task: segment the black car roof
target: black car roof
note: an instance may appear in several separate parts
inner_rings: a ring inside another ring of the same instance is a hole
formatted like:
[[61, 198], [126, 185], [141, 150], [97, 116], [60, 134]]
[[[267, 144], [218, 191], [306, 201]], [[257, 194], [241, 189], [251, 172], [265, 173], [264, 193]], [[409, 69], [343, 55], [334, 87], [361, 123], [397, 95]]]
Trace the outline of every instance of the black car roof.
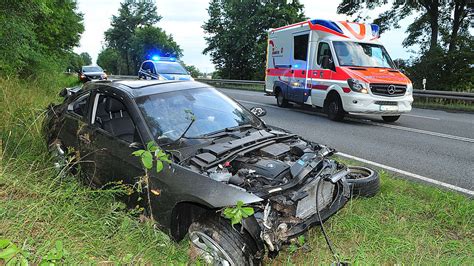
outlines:
[[125, 92], [134, 98], [155, 94], [182, 90], [202, 88], [210, 87], [209, 85], [202, 83], [194, 81], [163, 80], [115, 80], [111, 81], [94, 82], [95, 85], [103, 84]]

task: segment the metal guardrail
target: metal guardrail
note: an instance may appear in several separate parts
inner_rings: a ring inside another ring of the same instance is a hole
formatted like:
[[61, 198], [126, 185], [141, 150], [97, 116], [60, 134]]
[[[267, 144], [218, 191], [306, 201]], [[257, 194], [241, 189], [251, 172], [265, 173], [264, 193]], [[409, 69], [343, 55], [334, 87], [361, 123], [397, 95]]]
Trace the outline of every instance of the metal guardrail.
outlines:
[[[414, 90], [413, 95], [416, 98], [433, 98], [451, 100], [456, 100], [468, 102], [474, 102], [474, 93], [464, 92], [447, 91], [425, 90]], [[260, 86], [262, 87], [261, 91], [263, 91], [263, 87], [265, 86], [265, 81], [238, 80], [220, 79], [194, 79], [197, 81], [212, 85], [240, 85], [238, 86], [253, 85]], [[137, 76], [114, 75], [109, 77], [112, 79], [137, 79]]]

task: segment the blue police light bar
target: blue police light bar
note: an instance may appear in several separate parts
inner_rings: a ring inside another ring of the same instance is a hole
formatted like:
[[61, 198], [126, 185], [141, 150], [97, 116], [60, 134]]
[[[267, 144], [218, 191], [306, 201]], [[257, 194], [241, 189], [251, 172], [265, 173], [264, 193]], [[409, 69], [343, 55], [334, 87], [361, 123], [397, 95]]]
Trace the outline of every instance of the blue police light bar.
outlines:
[[170, 61], [175, 62], [176, 60], [176, 58], [174, 57], [163, 57], [161, 56], [155, 55], [151, 57], [151, 60], [156, 61]]

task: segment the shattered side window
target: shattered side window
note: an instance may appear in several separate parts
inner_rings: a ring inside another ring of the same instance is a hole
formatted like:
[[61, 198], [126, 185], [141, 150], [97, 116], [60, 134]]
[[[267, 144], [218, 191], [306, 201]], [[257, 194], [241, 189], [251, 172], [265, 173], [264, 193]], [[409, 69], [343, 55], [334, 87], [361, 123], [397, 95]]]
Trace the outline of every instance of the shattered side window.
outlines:
[[70, 111], [82, 117], [87, 113], [87, 106], [90, 93], [89, 95], [89, 93], [79, 96], [79, 97], [71, 103], [69, 104], [68, 109]]

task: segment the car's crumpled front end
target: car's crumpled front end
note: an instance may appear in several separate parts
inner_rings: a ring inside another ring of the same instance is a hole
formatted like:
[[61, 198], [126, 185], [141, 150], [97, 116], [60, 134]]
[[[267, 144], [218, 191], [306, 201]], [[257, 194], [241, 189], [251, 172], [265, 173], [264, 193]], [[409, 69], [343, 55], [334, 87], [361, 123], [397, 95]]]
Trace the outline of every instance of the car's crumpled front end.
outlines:
[[263, 206], [255, 207], [256, 212], [254, 216], [261, 226], [261, 236], [270, 251], [278, 251], [283, 244], [307, 231], [311, 227], [327, 219], [343, 207], [350, 197], [350, 192], [348, 184], [343, 177], [332, 183], [331, 178], [345, 173], [345, 170], [338, 171], [333, 161], [328, 160], [323, 163], [324, 165], [322, 169], [307, 178], [302, 187], [296, 190], [291, 190], [281, 194], [270, 197]]
[[350, 189], [345, 177], [349, 172], [345, 166], [332, 159], [333, 150], [325, 146], [306, 141], [295, 135], [276, 130], [259, 130], [237, 137], [227, 138], [200, 149], [198, 153], [189, 160], [189, 167], [211, 178], [260, 197], [264, 200], [250, 205], [255, 212], [252, 218], [256, 220], [259, 226], [259, 238], [266, 244], [268, 251], [279, 251], [282, 245], [305, 232], [311, 227], [325, 220], [342, 208], [350, 197]]

